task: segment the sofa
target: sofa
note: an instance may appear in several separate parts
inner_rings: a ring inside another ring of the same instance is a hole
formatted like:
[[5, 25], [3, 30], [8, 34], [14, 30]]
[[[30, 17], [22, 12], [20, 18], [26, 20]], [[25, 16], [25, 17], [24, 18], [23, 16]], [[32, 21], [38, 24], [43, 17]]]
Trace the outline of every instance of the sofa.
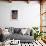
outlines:
[[[29, 32], [29, 28], [17, 28], [10, 27], [9, 29], [8, 27], [8, 32], [10, 32], [10, 35], [4, 38], [7, 39], [14, 40], [12, 39], [16, 40], [20, 40], [21, 43], [32, 43], [34, 41], [34, 37], [33, 37], [31, 29]], [[23, 29], [23, 33], [22, 30]], [[27, 30], [27, 31], [26, 32], [26, 30]], [[31, 34], [31, 35], [30, 36], [30, 34]]]

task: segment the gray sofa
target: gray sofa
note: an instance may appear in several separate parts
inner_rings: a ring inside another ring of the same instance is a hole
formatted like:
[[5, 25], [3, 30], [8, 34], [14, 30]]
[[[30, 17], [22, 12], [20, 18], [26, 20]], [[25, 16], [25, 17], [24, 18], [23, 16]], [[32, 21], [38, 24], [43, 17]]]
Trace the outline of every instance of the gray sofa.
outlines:
[[[8, 36], [4, 38], [7, 39], [11, 38], [9, 39], [11, 40], [15, 39], [16, 40], [20, 40], [21, 43], [29, 43], [34, 41], [34, 38], [31, 34], [31, 36], [27, 34], [27, 33], [23, 35], [21, 32], [21, 29], [23, 28], [15, 28], [11, 27], [13, 28], [9, 28], [9, 32], [12, 33]], [[30, 33], [32, 34], [32, 30]], [[24, 29], [26, 29], [25, 27]]]

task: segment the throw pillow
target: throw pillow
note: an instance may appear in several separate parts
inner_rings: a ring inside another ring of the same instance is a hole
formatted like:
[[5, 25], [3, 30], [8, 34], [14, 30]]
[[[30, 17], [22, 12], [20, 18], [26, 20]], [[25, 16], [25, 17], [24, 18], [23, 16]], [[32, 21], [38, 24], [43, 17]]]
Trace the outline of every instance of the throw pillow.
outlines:
[[22, 30], [19, 28], [15, 28], [14, 31], [14, 33], [18, 33]]
[[26, 34], [27, 30], [27, 28], [23, 29], [21, 29], [21, 32], [23, 35]]

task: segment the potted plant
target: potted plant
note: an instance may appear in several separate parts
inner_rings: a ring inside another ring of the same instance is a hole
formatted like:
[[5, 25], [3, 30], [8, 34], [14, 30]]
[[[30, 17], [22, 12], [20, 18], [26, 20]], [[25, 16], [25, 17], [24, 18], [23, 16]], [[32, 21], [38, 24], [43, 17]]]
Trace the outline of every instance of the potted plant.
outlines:
[[35, 32], [34, 35], [34, 39], [35, 41], [38, 37], [41, 38], [42, 34], [43, 33], [38, 31], [39, 28], [37, 27], [32, 27]]

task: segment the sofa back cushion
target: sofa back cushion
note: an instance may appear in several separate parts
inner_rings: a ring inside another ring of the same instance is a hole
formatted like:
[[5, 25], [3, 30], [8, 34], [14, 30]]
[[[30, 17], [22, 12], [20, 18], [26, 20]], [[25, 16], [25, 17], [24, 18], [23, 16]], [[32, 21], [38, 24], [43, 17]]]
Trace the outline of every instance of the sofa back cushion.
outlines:
[[21, 29], [19, 28], [14, 28], [14, 33], [20, 33]]
[[13, 34], [14, 32], [14, 27], [9, 27], [8, 32]]

